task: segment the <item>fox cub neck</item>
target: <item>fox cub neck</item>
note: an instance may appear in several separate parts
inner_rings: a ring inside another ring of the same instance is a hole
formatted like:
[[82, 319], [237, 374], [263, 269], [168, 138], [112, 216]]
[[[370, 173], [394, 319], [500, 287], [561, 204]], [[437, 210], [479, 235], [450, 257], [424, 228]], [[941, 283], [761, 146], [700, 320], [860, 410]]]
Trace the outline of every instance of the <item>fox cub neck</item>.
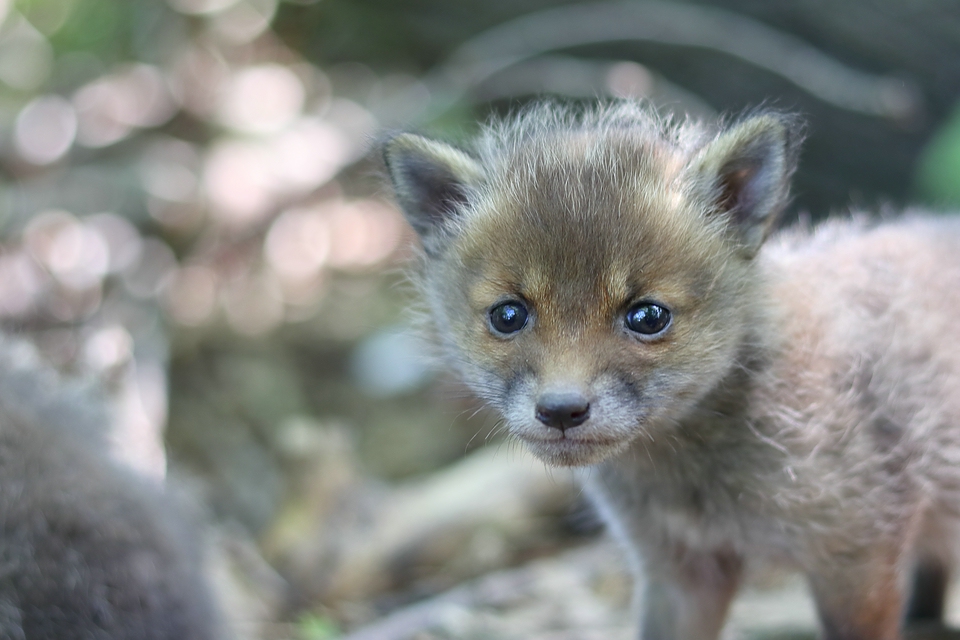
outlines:
[[489, 126], [470, 153], [417, 135], [401, 134], [388, 144], [385, 157], [403, 211], [423, 241], [425, 267], [421, 278], [440, 340], [469, 385], [503, 414], [511, 431], [545, 462], [566, 466], [590, 465], [615, 456], [636, 441], [654, 447], [677, 438], [677, 425], [715, 396], [724, 379], [743, 371], [745, 353], [763, 351], [758, 326], [766, 322], [756, 289], [763, 285], [753, 259], [786, 200], [799, 137], [789, 117], [762, 112], [723, 130], [689, 122], [678, 124], [661, 120], [641, 105], [621, 103], [584, 112], [542, 104], [507, 122]]

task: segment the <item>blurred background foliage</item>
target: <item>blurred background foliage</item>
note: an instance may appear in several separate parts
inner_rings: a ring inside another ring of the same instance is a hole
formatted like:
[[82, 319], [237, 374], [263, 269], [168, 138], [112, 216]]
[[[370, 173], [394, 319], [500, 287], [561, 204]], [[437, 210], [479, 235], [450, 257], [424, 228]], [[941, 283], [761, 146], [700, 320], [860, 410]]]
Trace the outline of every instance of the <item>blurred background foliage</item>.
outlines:
[[[288, 584], [272, 617], [293, 620], [300, 609], [312, 610], [298, 631], [305, 637], [334, 637], [336, 625], [370, 619], [374, 607], [334, 608], [317, 582], [332, 554], [322, 526], [356, 517], [357, 486], [371, 496], [386, 483], [421, 477], [496, 436], [496, 424], [423, 356], [415, 321], [404, 313], [412, 296], [402, 276], [414, 240], [383, 186], [375, 144], [388, 130], [411, 128], [463, 140], [490, 113], [503, 113], [543, 93], [579, 100], [599, 96], [647, 99], [662, 108], [709, 118], [765, 105], [802, 113], [809, 127], [790, 220], [802, 212], [815, 219], [856, 205], [873, 208], [919, 202], [942, 208], [960, 205], [960, 10], [953, 0], [798, 0], [788, 3], [754, 0], [595, 2], [521, 0], [0, 0], [0, 321], [7, 330], [30, 336], [60, 368], [101, 377], [117, 405], [116, 454], [146, 473], [162, 477], [169, 467], [192, 479], [217, 522], [231, 524]], [[312, 578], [296, 578], [290, 567], [308, 540]], [[502, 552], [488, 567], [525, 557]], [[450, 584], [433, 576], [426, 591]]]

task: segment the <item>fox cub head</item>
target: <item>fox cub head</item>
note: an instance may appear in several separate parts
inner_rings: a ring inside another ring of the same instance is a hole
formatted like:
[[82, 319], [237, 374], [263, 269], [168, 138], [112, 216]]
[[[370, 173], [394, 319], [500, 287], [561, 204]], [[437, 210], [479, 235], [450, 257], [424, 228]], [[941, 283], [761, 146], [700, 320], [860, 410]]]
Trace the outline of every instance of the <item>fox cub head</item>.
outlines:
[[384, 154], [400, 205], [425, 248], [422, 282], [441, 342], [469, 385], [504, 415], [511, 431], [546, 462], [558, 465], [588, 465], [612, 456], [640, 438], [652, 444], [669, 438], [674, 425], [731, 371], [759, 316], [753, 260], [775, 217], [784, 206], [795, 161], [797, 137], [790, 118], [768, 112], [752, 116], [722, 131], [693, 123], [671, 124], [635, 103], [620, 103], [583, 112], [543, 104], [487, 129], [471, 152], [407, 133], [390, 140]]

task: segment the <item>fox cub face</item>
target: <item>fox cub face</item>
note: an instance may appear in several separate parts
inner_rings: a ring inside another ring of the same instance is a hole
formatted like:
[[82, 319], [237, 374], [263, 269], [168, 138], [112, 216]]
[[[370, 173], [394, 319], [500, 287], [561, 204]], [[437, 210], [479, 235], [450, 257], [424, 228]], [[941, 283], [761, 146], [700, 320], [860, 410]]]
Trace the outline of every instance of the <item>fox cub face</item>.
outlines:
[[783, 207], [794, 159], [795, 137], [787, 119], [769, 114], [755, 116], [719, 134], [697, 125], [665, 125], [639, 105], [624, 103], [581, 114], [548, 105], [530, 109], [514, 120], [490, 128], [479, 140], [475, 154], [407, 133], [389, 142], [385, 154], [401, 208], [421, 237], [424, 249], [422, 283], [441, 342], [470, 387], [502, 413], [511, 431], [547, 463], [564, 466], [593, 464], [616, 454], [638, 439], [657, 442], [733, 367], [756, 314], [752, 261], [776, 213]]

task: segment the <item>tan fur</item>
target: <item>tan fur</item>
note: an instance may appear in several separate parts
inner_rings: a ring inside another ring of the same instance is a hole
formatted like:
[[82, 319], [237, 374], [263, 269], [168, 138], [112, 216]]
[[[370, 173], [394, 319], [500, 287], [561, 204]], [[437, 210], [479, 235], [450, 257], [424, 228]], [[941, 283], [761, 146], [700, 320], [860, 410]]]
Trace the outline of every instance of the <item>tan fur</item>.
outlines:
[[[423, 284], [441, 341], [468, 383], [502, 412], [511, 431], [548, 463], [584, 467], [583, 477], [610, 529], [624, 541], [643, 579], [641, 636], [646, 639], [716, 639], [745, 565], [764, 559], [787, 562], [807, 573], [829, 639], [895, 640], [899, 635], [913, 564], [921, 559], [937, 569], [953, 558], [960, 492], [960, 220], [912, 214], [884, 223], [852, 219], [779, 234], [760, 246], [785, 202], [798, 137], [789, 118], [761, 113], [728, 127], [662, 122], [642, 106], [621, 103], [580, 113], [546, 104], [489, 129], [478, 142], [474, 158], [457, 150], [455, 168], [436, 152], [436, 144], [408, 134], [386, 149], [401, 204], [425, 240]], [[582, 394], [590, 403], [589, 420], [573, 428], [551, 428], [535, 416], [539, 400], [554, 392]], [[672, 325], [655, 337], [636, 335], [624, 327], [626, 310], [642, 301], [657, 301], [672, 312]], [[523, 329], [507, 336], [492, 330], [488, 314], [503, 301], [520, 301], [531, 313]], [[441, 202], [405, 197], [413, 192], [456, 194]], [[452, 183], [416, 189], [441, 174]]]

